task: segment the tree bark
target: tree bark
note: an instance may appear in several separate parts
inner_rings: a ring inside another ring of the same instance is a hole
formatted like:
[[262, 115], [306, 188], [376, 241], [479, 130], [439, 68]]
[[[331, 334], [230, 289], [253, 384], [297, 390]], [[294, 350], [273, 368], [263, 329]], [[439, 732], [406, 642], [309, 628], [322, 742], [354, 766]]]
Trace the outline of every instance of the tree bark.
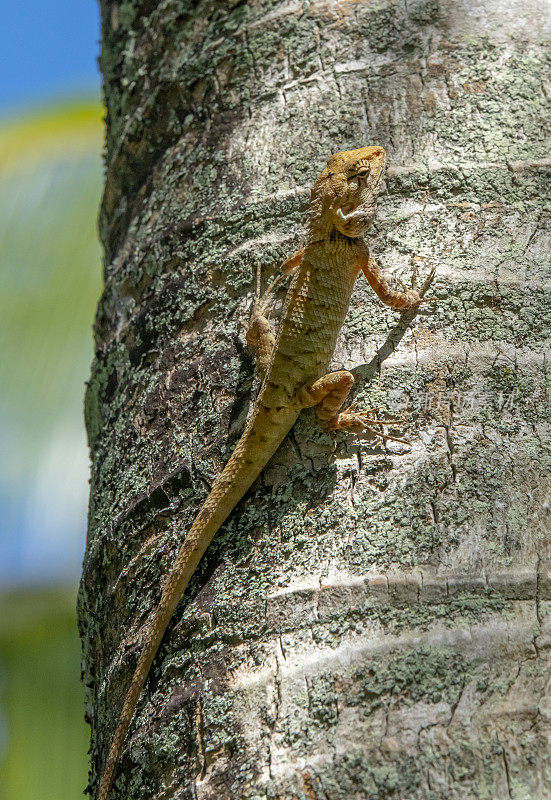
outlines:
[[409, 326], [359, 282], [332, 366], [354, 368], [358, 404], [406, 413], [411, 446], [323, 434], [308, 411], [210, 546], [167, 632], [136, 714], [115, 784], [114, 798], [362, 800], [370, 799], [551, 798], [550, 583], [548, 533], [551, 501], [548, 365], [550, 210], [549, 11], [535, 0], [338, 2], [103, 1], [102, 65], [107, 113], [105, 192], [100, 217], [105, 283], [95, 326], [96, 355], [86, 396], [86, 418], [92, 461], [89, 529], [79, 608], [92, 739], [92, 789], [96, 783], [137, 658], [140, 633], [159, 598], [160, 584], [213, 479], [230, 455], [253, 399], [253, 364], [243, 339], [259, 260], [266, 280], [300, 243], [310, 186], [332, 152], [376, 143], [387, 147], [390, 167], [370, 247], [387, 271], [406, 282], [437, 264], [433, 299]]

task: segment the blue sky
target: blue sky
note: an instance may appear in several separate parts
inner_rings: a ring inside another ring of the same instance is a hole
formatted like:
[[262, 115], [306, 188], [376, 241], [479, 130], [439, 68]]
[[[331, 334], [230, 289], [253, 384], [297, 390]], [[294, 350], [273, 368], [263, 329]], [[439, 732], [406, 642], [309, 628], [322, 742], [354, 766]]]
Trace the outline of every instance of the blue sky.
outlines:
[[99, 5], [97, 0], [17, 0], [2, 4], [0, 32], [0, 114], [5, 115], [31, 105], [47, 103], [53, 99], [62, 98], [72, 95], [98, 94], [100, 82], [97, 61], [100, 34]]

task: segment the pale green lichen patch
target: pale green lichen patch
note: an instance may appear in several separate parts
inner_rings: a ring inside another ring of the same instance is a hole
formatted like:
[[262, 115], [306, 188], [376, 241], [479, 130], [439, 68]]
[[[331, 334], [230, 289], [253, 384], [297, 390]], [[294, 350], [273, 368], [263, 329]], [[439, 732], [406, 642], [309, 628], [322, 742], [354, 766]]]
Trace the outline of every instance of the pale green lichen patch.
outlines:
[[416, 651], [397, 655], [392, 661], [373, 659], [363, 665], [361, 669], [351, 676], [354, 685], [347, 703], [362, 706], [366, 713], [371, 713], [380, 705], [394, 696], [398, 698], [397, 702], [414, 703], [422, 700], [438, 703], [443, 700], [450, 706], [456, 705], [462, 691], [474, 668], [460, 655], [451, 651], [440, 650], [433, 648], [421, 648]]

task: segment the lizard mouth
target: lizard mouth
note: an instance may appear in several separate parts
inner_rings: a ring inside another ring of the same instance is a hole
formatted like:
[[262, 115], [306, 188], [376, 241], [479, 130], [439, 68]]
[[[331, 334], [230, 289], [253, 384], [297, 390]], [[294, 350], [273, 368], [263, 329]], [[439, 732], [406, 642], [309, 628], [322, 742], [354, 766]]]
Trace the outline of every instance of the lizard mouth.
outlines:
[[336, 227], [345, 235], [353, 237], [361, 236], [372, 223], [375, 215], [377, 198], [381, 181], [384, 173], [384, 166], [371, 184], [367, 192], [364, 190], [360, 195], [360, 202], [356, 203], [348, 201], [341, 207], [336, 210], [335, 219]]
[[348, 213], [344, 213], [340, 207], [336, 212], [336, 216], [337, 226], [342, 233], [349, 236], [359, 236], [371, 225], [375, 211], [375, 203], [372, 197], [369, 202], [357, 207]]

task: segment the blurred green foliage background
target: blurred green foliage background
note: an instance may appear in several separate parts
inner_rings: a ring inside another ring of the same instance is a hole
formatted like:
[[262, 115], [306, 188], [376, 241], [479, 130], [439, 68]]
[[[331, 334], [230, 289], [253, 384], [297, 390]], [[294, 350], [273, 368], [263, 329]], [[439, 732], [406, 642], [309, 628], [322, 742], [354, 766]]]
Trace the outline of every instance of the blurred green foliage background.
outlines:
[[84, 698], [80, 680], [80, 648], [76, 626], [75, 594], [84, 544], [87, 492], [88, 463], [82, 414], [82, 396], [92, 356], [92, 323], [101, 283], [101, 257], [95, 224], [101, 188], [102, 111], [97, 100], [68, 102], [4, 120], [0, 127], [0, 431], [1, 453], [0, 465], [0, 800], [64, 800], [81, 796], [86, 783], [88, 730], [83, 718]]

